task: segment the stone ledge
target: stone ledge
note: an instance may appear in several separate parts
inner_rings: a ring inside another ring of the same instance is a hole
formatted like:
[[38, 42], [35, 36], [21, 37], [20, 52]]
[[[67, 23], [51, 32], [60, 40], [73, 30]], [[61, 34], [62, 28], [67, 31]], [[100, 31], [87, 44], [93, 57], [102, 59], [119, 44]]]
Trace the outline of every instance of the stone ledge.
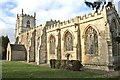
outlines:
[[114, 66], [104, 65], [96, 65], [90, 64], [92, 65], [88, 64], [86, 64], [85, 63], [84, 68], [94, 69], [101, 70], [110, 71], [114, 71]]

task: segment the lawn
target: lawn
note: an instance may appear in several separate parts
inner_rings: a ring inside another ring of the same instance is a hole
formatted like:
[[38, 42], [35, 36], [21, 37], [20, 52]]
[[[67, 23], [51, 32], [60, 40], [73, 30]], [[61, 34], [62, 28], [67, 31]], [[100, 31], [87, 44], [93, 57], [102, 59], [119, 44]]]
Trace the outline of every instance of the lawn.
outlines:
[[2, 62], [2, 74], [3, 78], [111, 78], [112, 76], [113, 75], [109, 75], [104, 73], [100, 73], [93, 71], [88, 70], [76, 71], [60, 70], [56, 69], [52, 69], [46, 66], [40, 66], [36, 65], [28, 64], [24, 62], [9, 62], [6, 61]]

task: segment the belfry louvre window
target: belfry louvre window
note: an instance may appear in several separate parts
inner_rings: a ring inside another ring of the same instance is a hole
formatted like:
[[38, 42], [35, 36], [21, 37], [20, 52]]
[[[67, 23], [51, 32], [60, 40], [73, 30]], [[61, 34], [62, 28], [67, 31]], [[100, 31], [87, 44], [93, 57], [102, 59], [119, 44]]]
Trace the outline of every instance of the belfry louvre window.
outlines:
[[27, 23], [27, 27], [30, 27], [30, 21], [28, 19]]
[[50, 37], [50, 44], [49, 51], [50, 49], [50, 54], [55, 54], [55, 38], [52, 34]]
[[70, 32], [66, 32], [64, 40], [64, 47], [65, 51], [73, 51], [73, 38], [71, 33]]
[[85, 37], [85, 42], [86, 50], [86, 54], [97, 54], [98, 52], [98, 39], [97, 32], [95, 31], [96, 30], [91, 27], [89, 27], [86, 32]]

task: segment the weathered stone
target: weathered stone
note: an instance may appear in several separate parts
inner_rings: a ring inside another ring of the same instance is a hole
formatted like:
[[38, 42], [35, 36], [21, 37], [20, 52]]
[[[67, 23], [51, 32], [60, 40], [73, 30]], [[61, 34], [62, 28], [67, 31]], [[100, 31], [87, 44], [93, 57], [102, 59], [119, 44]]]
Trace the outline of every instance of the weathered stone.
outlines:
[[[120, 36], [120, 19], [115, 9], [116, 8], [111, 8], [105, 7], [100, 13], [96, 13], [83, 16], [78, 16], [73, 19], [61, 22], [56, 20], [54, 21], [52, 20], [48, 21], [41, 25], [36, 27], [35, 17], [31, 17], [27, 15], [21, 14], [21, 16], [18, 16], [16, 26], [16, 36], [15, 34], [16, 42], [17, 44], [21, 44], [25, 45], [26, 50], [29, 51], [28, 59], [26, 60], [38, 62], [37, 63], [37, 64], [44, 63], [49, 63], [50, 59], [67, 59], [66, 54], [70, 54], [71, 56], [68, 58], [71, 60], [78, 60], [82, 61], [82, 64], [87, 67], [90, 68], [92, 68], [106, 70], [112, 69], [114, 66], [120, 64], [120, 63], [118, 63], [120, 60], [120, 59], [117, 58], [120, 56], [120, 46], [115, 39], [116, 37]], [[55, 40], [55, 45], [53, 45], [54, 50], [54, 54], [50, 53], [50, 37], [51, 35], [54, 36]], [[30, 22], [30, 26], [28, 30], [26, 27], [27, 23], [25, 23], [29, 20]], [[71, 36], [67, 38], [67, 41], [70, 43], [65, 42], [67, 33], [69, 33]]]

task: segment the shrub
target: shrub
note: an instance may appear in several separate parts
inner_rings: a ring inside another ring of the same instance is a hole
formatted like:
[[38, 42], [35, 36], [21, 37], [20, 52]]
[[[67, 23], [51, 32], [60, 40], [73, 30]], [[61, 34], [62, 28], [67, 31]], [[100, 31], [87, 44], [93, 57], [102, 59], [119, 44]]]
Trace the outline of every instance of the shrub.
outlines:
[[60, 60], [56, 60], [55, 63], [55, 68], [60, 69], [61, 61]]
[[79, 71], [80, 69], [81, 67], [82, 69], [82, 65], [80, 61], [76, 60], [75, 60], [73, 61], [72, 62], [72, 70], [75, 71]]
[[60, 70], [61, 69], [65, 69], [66, 65], [66, 60], [61, 60]]
[[75, 71], [79, 71], [80, 69], [81, 67], [82, 69], [82, 65], [80, 61], [76, 60], [59, 60], [51, 59], [50, 62], [51, 68], [62, 69], [71, 70]]
[[51, 59], [50, 62], [50, 64], [51, 68], [55, 68], [55, 64], [56, 60], [55, 59]]
[[66, 66], [65, 69], [70, 70], [72, 70], [72, 61], [71, 60], [67, 60], [66, 62]]

